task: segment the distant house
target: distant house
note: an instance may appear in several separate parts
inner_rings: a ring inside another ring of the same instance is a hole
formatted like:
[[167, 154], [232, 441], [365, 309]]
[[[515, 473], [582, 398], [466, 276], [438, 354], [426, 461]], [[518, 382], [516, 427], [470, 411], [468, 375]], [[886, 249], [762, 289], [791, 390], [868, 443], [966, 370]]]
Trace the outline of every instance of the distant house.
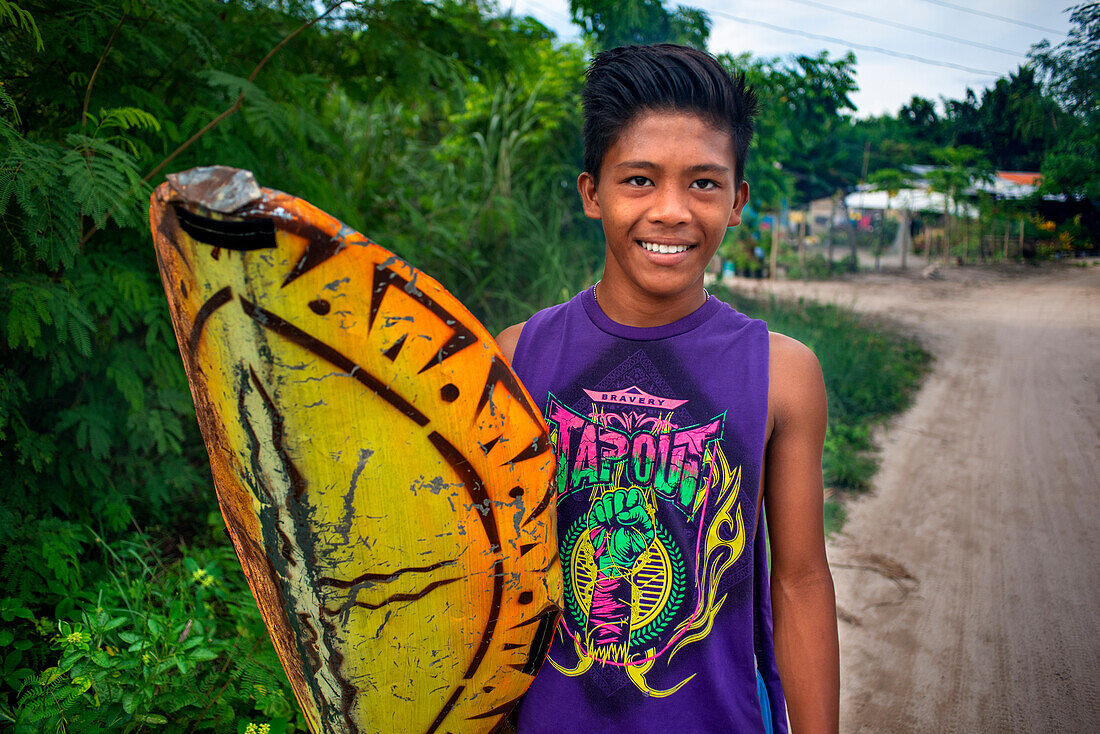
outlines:
[[[891, 198], [886, 191], [876, 190], [871, 184], [864, 184], [843, 198], [843, 205], [838, 201], [835, 210], [832, 198], [821, 198], [810, 203], [810, 228], [828, 228], [830, 212], [835, 212], [835, 226], [843, 226], [845, 216], [859, 217], [889, 210], [892, 218], [900, 218], [904, 209], [913, 212], [943, 212], [947, 199], [945, 194], [931, 190], [926, 176], [937, 167], [922, 165], [909, 166], [909, 171], [913, 174], [912, 187], [898, 191]], [[1038, 172], [996, 171], [990, 181], [976, 182], [966, 193], [971, 194], [985, 192], [1002, 199], [1020, 199], [1033, 195], [1042, 177]], [[978, 217], [978, 208], [959, 201], [958, 212], [960, 216]]]
[[981, 182], [975, 188], [992, 194], [999, 198], [1018, 199], [1027, 197], [1033, 194], [1041, 181], [1041, 174], [1034, 172], [1004, 171], [996, 171], [994, 179], [990, 182]]

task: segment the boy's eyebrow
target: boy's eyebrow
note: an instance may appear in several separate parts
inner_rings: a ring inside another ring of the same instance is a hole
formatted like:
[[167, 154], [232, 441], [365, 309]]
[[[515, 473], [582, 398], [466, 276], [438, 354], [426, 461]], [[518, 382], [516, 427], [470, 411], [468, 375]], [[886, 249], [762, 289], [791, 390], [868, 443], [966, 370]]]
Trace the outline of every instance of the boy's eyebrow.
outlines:
[[[727, 173], [732, 169], [718, 164], [708, 163], [706, 164], [699, 164], [689, 167], [687, 170], [692, 173], [705, 173], [722, 174]], [[656, 164], [648, 161], [640, 160], [633, 161], [624, 161], [615, 165], [615, 169], [635, 169], [654, 170], [660, 167]]]

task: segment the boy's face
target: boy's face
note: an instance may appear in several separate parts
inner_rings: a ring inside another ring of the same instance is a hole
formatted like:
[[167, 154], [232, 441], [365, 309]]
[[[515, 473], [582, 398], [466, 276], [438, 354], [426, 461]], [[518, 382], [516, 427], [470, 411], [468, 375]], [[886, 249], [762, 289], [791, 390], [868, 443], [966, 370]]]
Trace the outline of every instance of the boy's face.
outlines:
[[720, 245], [727, 227], [738, 225], [748, 196], [748, 184], [735, 182], [735, 159], [732, 136], [715, 128], [698, 115], [688, 112], [645, 112], [625, 128], [604, 155], [598, 185], [589, 173], [582, 173], [577, 181], [587, 217], [602, 220], [606, 243], [606, 264], [603, 278], [608, 289], [650, 302], [689, 297], [701, 288], [704, 269]]

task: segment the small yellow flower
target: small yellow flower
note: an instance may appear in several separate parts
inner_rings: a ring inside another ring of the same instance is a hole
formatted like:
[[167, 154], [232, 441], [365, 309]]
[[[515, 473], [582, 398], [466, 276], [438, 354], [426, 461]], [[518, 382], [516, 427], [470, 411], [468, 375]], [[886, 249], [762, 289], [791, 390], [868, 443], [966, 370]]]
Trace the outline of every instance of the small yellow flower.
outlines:
[[74, 645], [79, 645], [90, 641], [90, 637], [87, 638], [83, 633], [78, 631], [70, 633], [66, 638], [67, 644]]
[[205, 575], [200, 582], [203, 587], [208, 587], [212, 586], [215, 580], [211, 575]]
[[258, 734], [258, 729], [255, 724], [249, 723], [245, 730], [245, 734]]
[[258, 734], [269, 734], [270, 728], [270, 724], [264, 723], [258, 726]]
[[203, 568], [199, 568], [193, 572], [191, 577], [193, 582], [202, 582], [208, 575], [207, 571]]
[[143, 653], [141, 658], [143, 663], [147, 665], [152, 662], [152, 656], [148, 653]]

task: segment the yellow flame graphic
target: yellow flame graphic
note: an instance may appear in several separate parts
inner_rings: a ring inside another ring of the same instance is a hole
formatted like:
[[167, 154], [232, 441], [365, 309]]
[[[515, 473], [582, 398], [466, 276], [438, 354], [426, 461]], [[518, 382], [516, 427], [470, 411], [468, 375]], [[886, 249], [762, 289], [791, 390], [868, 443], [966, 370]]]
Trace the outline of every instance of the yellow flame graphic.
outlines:
[[677, 691], [694, 677], [694, 673], [670, 689], [656, 689], [649, 686], [645, 677], [654, 664], [655, 649], [651, 649], [637, 656], [641, 661], [636, 663], [632, 661], [626, 666], [626, 671], [631, 682], [642, 692], [647, 696], [659, 698], [667, 697]]
[[[669, 654], [669, 660], [684, 646], [704, 638], [711, 632], [714, 618], [727, 597], [716, 598], [721, 577], [740, 557], [746, 545], [745, 526], [740, 505], [734, 510], [740, 490], [741, 467], [731, 470], [723, 452], [716, 446], [714, 454], [719, 463], [719, 472], [721, 476], [720, 505], [708, 529], [703, 554], [703, 576], [699, 585], [699, 595], [705, 602], [702, 613], [683, 622], [677, 630], [686, 633]], [[722, 537], [723, 531], [736, 528], [732, 538], [727, 540]]]

